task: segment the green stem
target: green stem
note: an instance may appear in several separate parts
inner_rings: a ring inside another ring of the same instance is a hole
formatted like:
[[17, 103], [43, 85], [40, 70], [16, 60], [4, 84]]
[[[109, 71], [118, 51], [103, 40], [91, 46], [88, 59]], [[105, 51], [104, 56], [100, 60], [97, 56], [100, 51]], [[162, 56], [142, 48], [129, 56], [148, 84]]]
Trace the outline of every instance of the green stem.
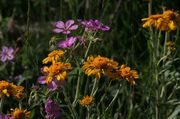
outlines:
[[152, 0], [150, 0], [148, 3], [148, 15], [150, 16], [152, 13]]
[[161, 29], [158, 34], [158, 38], [156, 39], [158, 40], [157, 43], [157, 47], [156, 52], [158, 58], [160, 54], [159, 55], [160, 43], [161, 33]]
[[79, 91], [80, 79], [80, 70], [78, 73], [78, 79], [77, 83], [76, 90], [75, 98], [73, 102], [73, 105], [74, 107], [77, 101]]
[[105, 92], [101, 98], [98, 104], [96, 105], [99, 106], [104, 99], [107, 92], [107, 91], [111, 85], [112, 81], [112, 79], [106, 88], [105, 87]]
[[90, 41], [88, 45], [88, 47], [85, 53], [84, 59], [86, 59], [88, 53], [92, 43], [92, 41]]
[[166, 54], [166, 44], [169, 36], [169, 32], [167, 30], [165, 34], [164, 49], [163, 52], [163, 58]]
[[87, 119], [90, 119], [90, 109], [91, 108], [87, 107]]
[[110, 108], [117, 97], [119, 93], [120, 90], [118, 89], [116, 92], [115, 96], [114, 97], [108, 106], [105, 110], [106, 111]]
[[63, 92], [63, 93], [65, 97], [65, 101], [67, 104], [68, 108], [72, 115], [73, 119], [78, 119], [77, 115], [74, 108], [71, 103], [64, 89]]
[[95, 94], [95, 88], [97, 83], [97, 79], [94, 79], [94, 82], [93, 87], [91, 92], [91, 96], [94, 96]]
[[3, 97], [2, 95], [0, 102], [0, 114], [3, 114]]

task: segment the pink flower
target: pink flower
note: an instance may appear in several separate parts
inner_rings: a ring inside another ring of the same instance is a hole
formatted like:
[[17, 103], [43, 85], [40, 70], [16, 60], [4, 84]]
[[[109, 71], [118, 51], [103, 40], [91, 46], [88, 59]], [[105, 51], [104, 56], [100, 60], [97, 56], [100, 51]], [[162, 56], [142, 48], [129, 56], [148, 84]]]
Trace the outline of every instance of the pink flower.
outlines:
[[97, 19], [95, 20], [89, 19], [91, 20], [84, 20], [84, 21], [80, 19], [78, 20], [86, 29], [91, 30], [102, 30], [103, 31], [110, 30], [110, 27], [105, 25], [98, 20]]
[[72, 46], [75, 42], [77, 39], [77, 37], [71, 37], [67, 38], [65, 39], [67, 40], [61, 41], [58, 43], [58, 47], [62, 48], [66, 48]]
[[74, 20], [69, 20], [65, 23], [62, 21], [58, 21], [54, 23], [54, 26], [57, 28], [53, 29], [53, 32], [57, 33], [70, 34], [72, 30], [76, 30], [78, 27], [78, 25], [74, 24]]
[[45, 106], [45, 111], [47, 115], [47, 117], [46, 115], [47, 119], [53, 119], [60, 118], [60, 107], [50, 98], [48, 98], [46, 103]]
[[11, 47], [7, 48], [9, 47], [3, 46], [1, 51], [0, 52], [0, 59], [3, 63], [4, 62], [8, 60], [13, 60], [14, 56], [14, 49]]

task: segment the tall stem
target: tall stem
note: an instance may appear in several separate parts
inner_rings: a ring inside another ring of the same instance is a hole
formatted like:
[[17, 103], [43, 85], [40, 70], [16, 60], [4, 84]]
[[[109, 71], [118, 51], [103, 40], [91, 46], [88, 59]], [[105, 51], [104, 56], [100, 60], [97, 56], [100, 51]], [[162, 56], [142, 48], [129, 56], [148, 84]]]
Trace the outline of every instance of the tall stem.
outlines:
[[94, 94], [96, 85], [97, 83], [97, 79], [93, 79], [95, 80], [93, 86], [91, 93], [91, 97], [92, 96], [96, 95]]
[[73, 102], [73, 105], [74, 107], [77, 101], [79, 91], [80, 79], [80, 70], [78, 73], [78, 79], [77, 83], [76, 90], [75, 98]]
[[90, 41], [88, 45], [88, 47], [85, 53], [84, 59], [86, 59], [88, 53], [92, 43], [92, 41]]
[[169, 32], [167, 30], [165, 34], [164, 49], [163, 52], [163, 58], [166, 54], [166, 44], [169, 36]]
[[0, 114], [3, 114], [3, 95], [0, 100]]

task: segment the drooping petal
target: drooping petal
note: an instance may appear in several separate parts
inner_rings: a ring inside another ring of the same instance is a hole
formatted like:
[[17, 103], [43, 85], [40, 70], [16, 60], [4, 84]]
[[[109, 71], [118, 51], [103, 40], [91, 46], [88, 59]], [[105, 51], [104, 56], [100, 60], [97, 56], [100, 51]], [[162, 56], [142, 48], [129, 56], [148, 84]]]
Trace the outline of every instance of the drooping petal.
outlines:
[[58, 85], [53, 81], [48, 84], [48, 89], [53, 91], [57, 89], [58, 89]]
[[54, 31], [52, 32], [56, 33], [60, 33], [64, 31], [63, 29], [56, 29], [58, 28], [52, 30]]
[[38, 78], [38, 82], [41, 84], [46, 84], [46, 77], [48, 76], [41, 76]]
[[101, 30], [105, 31], [110, 30], [110, 27], [105, 25], [103, 25], [100, 27], [100, 31]]

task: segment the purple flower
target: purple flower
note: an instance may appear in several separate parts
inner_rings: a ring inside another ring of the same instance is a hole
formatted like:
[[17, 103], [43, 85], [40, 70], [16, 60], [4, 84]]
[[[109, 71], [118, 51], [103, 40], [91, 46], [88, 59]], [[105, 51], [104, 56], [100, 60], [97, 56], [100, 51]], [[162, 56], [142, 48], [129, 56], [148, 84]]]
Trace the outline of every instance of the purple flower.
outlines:
[[60, 108], [52, 99], [48, 98], [46, 103], [45, 104], [45, 111], [47, 115], [47, 119], [54, 119], [60, 117]]
[[70, 34], [72, 30], [76, 30], [78, 27], [78, 25], [74, 24], [74, 20], [69, 20], [65, 23], [62, 21], [58, 21], [54, 23], [54, 26], [57, 28], [53, 29], [53, 32], [57, 33]]
[[7, 115], [0, 115], [0, 119], [12, 119], [14, 118]]
[[3, 46], [1, 51], [0, 52], [0, 59], [3, 63], [4, 62], [8, 60], [12, 60], [14, 57], [14, 49], [11, 47], [7, 48], [9, 47]]
[[[60, 86], [64, 85], [65, 81], [63, 80], [56, 80], [54, 77], [53, 80], [49, 83], [46, 85], [48, 85], [48, 89], [51, 91], [55, 91], [55, 90], [59, 89]], [[41, 84], [46, 84], [46, 78], [48, 76], [41, 76], [38, 78], [38, 82]]]
[[102, 31], [110, 30], [110, 27], [105, 25], [102, 25], [104, 24], [99, 21], [100, 20], [95, 20], [89, 19], [91, 20], [86, 20], [82, 21], [81, 19], [78, 20], [86, 29], [91, 30], [104, 30]]
[[62, 48], [66, 48], [72, 46], [75, 42], [77, 39], [77, 37], [71, 37], [67, 38], [65, 39], [67, 40], [61, 41], [58, 43], [58, 47]]

